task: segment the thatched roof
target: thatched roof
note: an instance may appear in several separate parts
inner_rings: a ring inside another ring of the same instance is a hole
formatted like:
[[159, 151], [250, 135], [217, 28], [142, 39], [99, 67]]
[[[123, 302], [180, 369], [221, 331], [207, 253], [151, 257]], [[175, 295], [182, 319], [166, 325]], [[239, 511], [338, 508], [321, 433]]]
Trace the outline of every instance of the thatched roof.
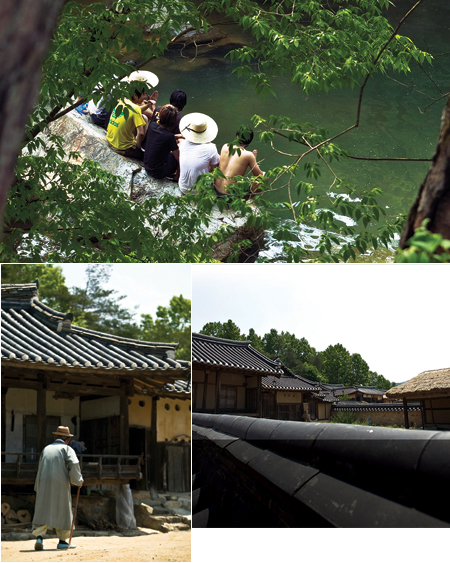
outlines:
[[431, 398], [437, 397], [450, 396], [450, 368], [442, 368], [444, 369], [426, 371], [421, 373], [417, 376], [406, 382], [387, 391], [386, 395], [391, 398], [404, 398], [408, 399]]

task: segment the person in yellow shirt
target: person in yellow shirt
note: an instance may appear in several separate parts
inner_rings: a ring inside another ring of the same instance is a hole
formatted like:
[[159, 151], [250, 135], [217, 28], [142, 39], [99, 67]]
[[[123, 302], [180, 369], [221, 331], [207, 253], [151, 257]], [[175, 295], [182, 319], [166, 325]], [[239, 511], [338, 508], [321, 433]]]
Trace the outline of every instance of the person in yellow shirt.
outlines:
[[[127, 98], [121, 100], [113, 111], [108, 125], [106, 138], [111, 149], [123, 156], [143, 161], [144, 152], [140, 149], [145, 136], [149, 120], [153, 113], [157, 97], [157, 91], [147, 99], [146, 86], [143, 85], [142, 90], [135, 90], [131, 100]], [[128, 111], [128, 117], [125, 119], [124, 109], [126, 103]], [[133, 75], [138, 73], [133, 73], [130, 77], [133, 81]]]

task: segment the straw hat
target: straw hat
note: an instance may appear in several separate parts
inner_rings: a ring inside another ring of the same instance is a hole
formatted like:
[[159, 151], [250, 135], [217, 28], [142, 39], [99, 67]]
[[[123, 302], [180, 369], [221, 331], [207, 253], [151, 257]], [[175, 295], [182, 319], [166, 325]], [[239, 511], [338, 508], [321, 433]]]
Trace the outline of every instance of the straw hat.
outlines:
[[51, 432], [55, 435], [63, 436], [67, 438], [68, 437], [73, 437], [73, 436], [70, 432], [68, 427], [60, 426], [59, 426], [55, 432]]
[[158, 77], [153, 73], [149, 71], [138, 70], [133, 72], [128, 76], [123, 78], [122, 81], [129, 83], [133, 81], [138, 81], [147, 83], [149, 86], [154, 88], [159, 82]]
[[202, 144], [210, 142], [217, 136], [218, 131], [218, 127], [215, 121], [207, 115], [200, 113], [191, 113], [182, 117], [179, 124], [180, 133], [188, 140], [197, 144]]

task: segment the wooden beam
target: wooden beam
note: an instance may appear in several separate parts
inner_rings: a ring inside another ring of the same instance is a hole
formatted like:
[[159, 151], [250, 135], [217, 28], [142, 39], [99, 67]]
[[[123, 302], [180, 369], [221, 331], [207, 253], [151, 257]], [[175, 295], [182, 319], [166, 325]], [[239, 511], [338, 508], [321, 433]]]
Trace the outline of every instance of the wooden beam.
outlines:
[[128, 397], [124, 389], [120, 397], [120, 428], [119, 432], [120, 440], [120, 455], [129, 455], [129, 418]]
[[36, 390], [43, 386], [40, 381], [32, 380], [19, 380], [8, 377], [5, 377], [2, 373], [2, 382], [5, 387], [12, 388], [28, 389], [32, 389]]
[[149, 450], [150, 461], [149, 459], [150, 467], [150, 488], [152, 495], [156, 495], [157, 487], [157, 419], [158, 421], [157, 412], [157, 407], [159, 398], [156, 395], [152, 397], [151, 425], [151, 430]]
[[207, 399], [207, 395], [209, 380], [209, 371], [205, 371], [204, 383], [203, 387], [203, 391], [202, 410], [206, 412]]
[[120, 378], [121, 379], [132, 379], [137, 375], [141, 378], [147, 379], [150, 381], [156, 381], [160, 384], [164, 384], [172, 380], [184, 379], [188, 379], [190, 370], [184, 368], [168, 370], [134, 370], [118, 368], [101, 368], [74, 366], [64, 366], [53, 364], [43, 364], [38, 368], [35, 363], [22, 362], [11, 360], [2, 360], [2, 372], [7, 373], [11, 370], [15, 370], [19, 373], [27, 372], [35, 374], [38, 371], [52, 372], [64, 374], [66, 377], [71, 378], [77, 375], [84, 378], [88, 378], [91, 376], [104, 376], [110, 379]]
[[150, 458], [150, 450], [152, 438], [151, 428], [145, 427], [144, 434], [144, 461], [143, 476], [144, 480], [143, 485], [144, 490], [150, 490], [150, 477], [151, 479], [150, 470], [151, 463]]
[[216, 390], [215, 397], [215, 413], [219, 413], [220, 411], [220, 398], [221, 378], [221, 374], [220, 370], [216, 370], [216, 387], [215, 392]]
[[409, 422], [407, 404], [407, 400], [405, 397], [403, 400], [404, 415], [404, 419], [405, 429], [409, 429]]
[[[8, 390], [8, 387], [3, 387], [2, 385], [1, 390], [1, 451], [6, 451], [6, 394]], [[5, 461], [4, 456], [2, 456], [1, 461]]]
[[259, 379], [258, 377], [257, 397], [257, 407], [258, 417], [262, 419], [262, 377], [260, 377]]
[[36, 450], [39, 454], [43, 450], [46, 445], [46, 418], [47, 414], [46, 405], [46, 393], [47, 391], [44, 385], [41, 384], [41, 386], [37, 391], [37, 402], [36, 406], [37, 426], [37, 435]]

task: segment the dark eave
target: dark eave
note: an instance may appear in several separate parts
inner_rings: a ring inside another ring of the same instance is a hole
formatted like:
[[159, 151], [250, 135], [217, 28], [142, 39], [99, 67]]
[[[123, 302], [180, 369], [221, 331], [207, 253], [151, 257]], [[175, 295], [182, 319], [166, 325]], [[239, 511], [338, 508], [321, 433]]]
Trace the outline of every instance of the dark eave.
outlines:
[[270, 375], [281, 376], [284, 372], [280, 362], [273, 361], [254, 349], [249, 341], [235, 341], [208, 336], [197, 333], [192, 333], [192, 359], [194, 367], [210, 367], [216, 369], [224, 368], [234, 371], [238, 371], [263, 375]]

